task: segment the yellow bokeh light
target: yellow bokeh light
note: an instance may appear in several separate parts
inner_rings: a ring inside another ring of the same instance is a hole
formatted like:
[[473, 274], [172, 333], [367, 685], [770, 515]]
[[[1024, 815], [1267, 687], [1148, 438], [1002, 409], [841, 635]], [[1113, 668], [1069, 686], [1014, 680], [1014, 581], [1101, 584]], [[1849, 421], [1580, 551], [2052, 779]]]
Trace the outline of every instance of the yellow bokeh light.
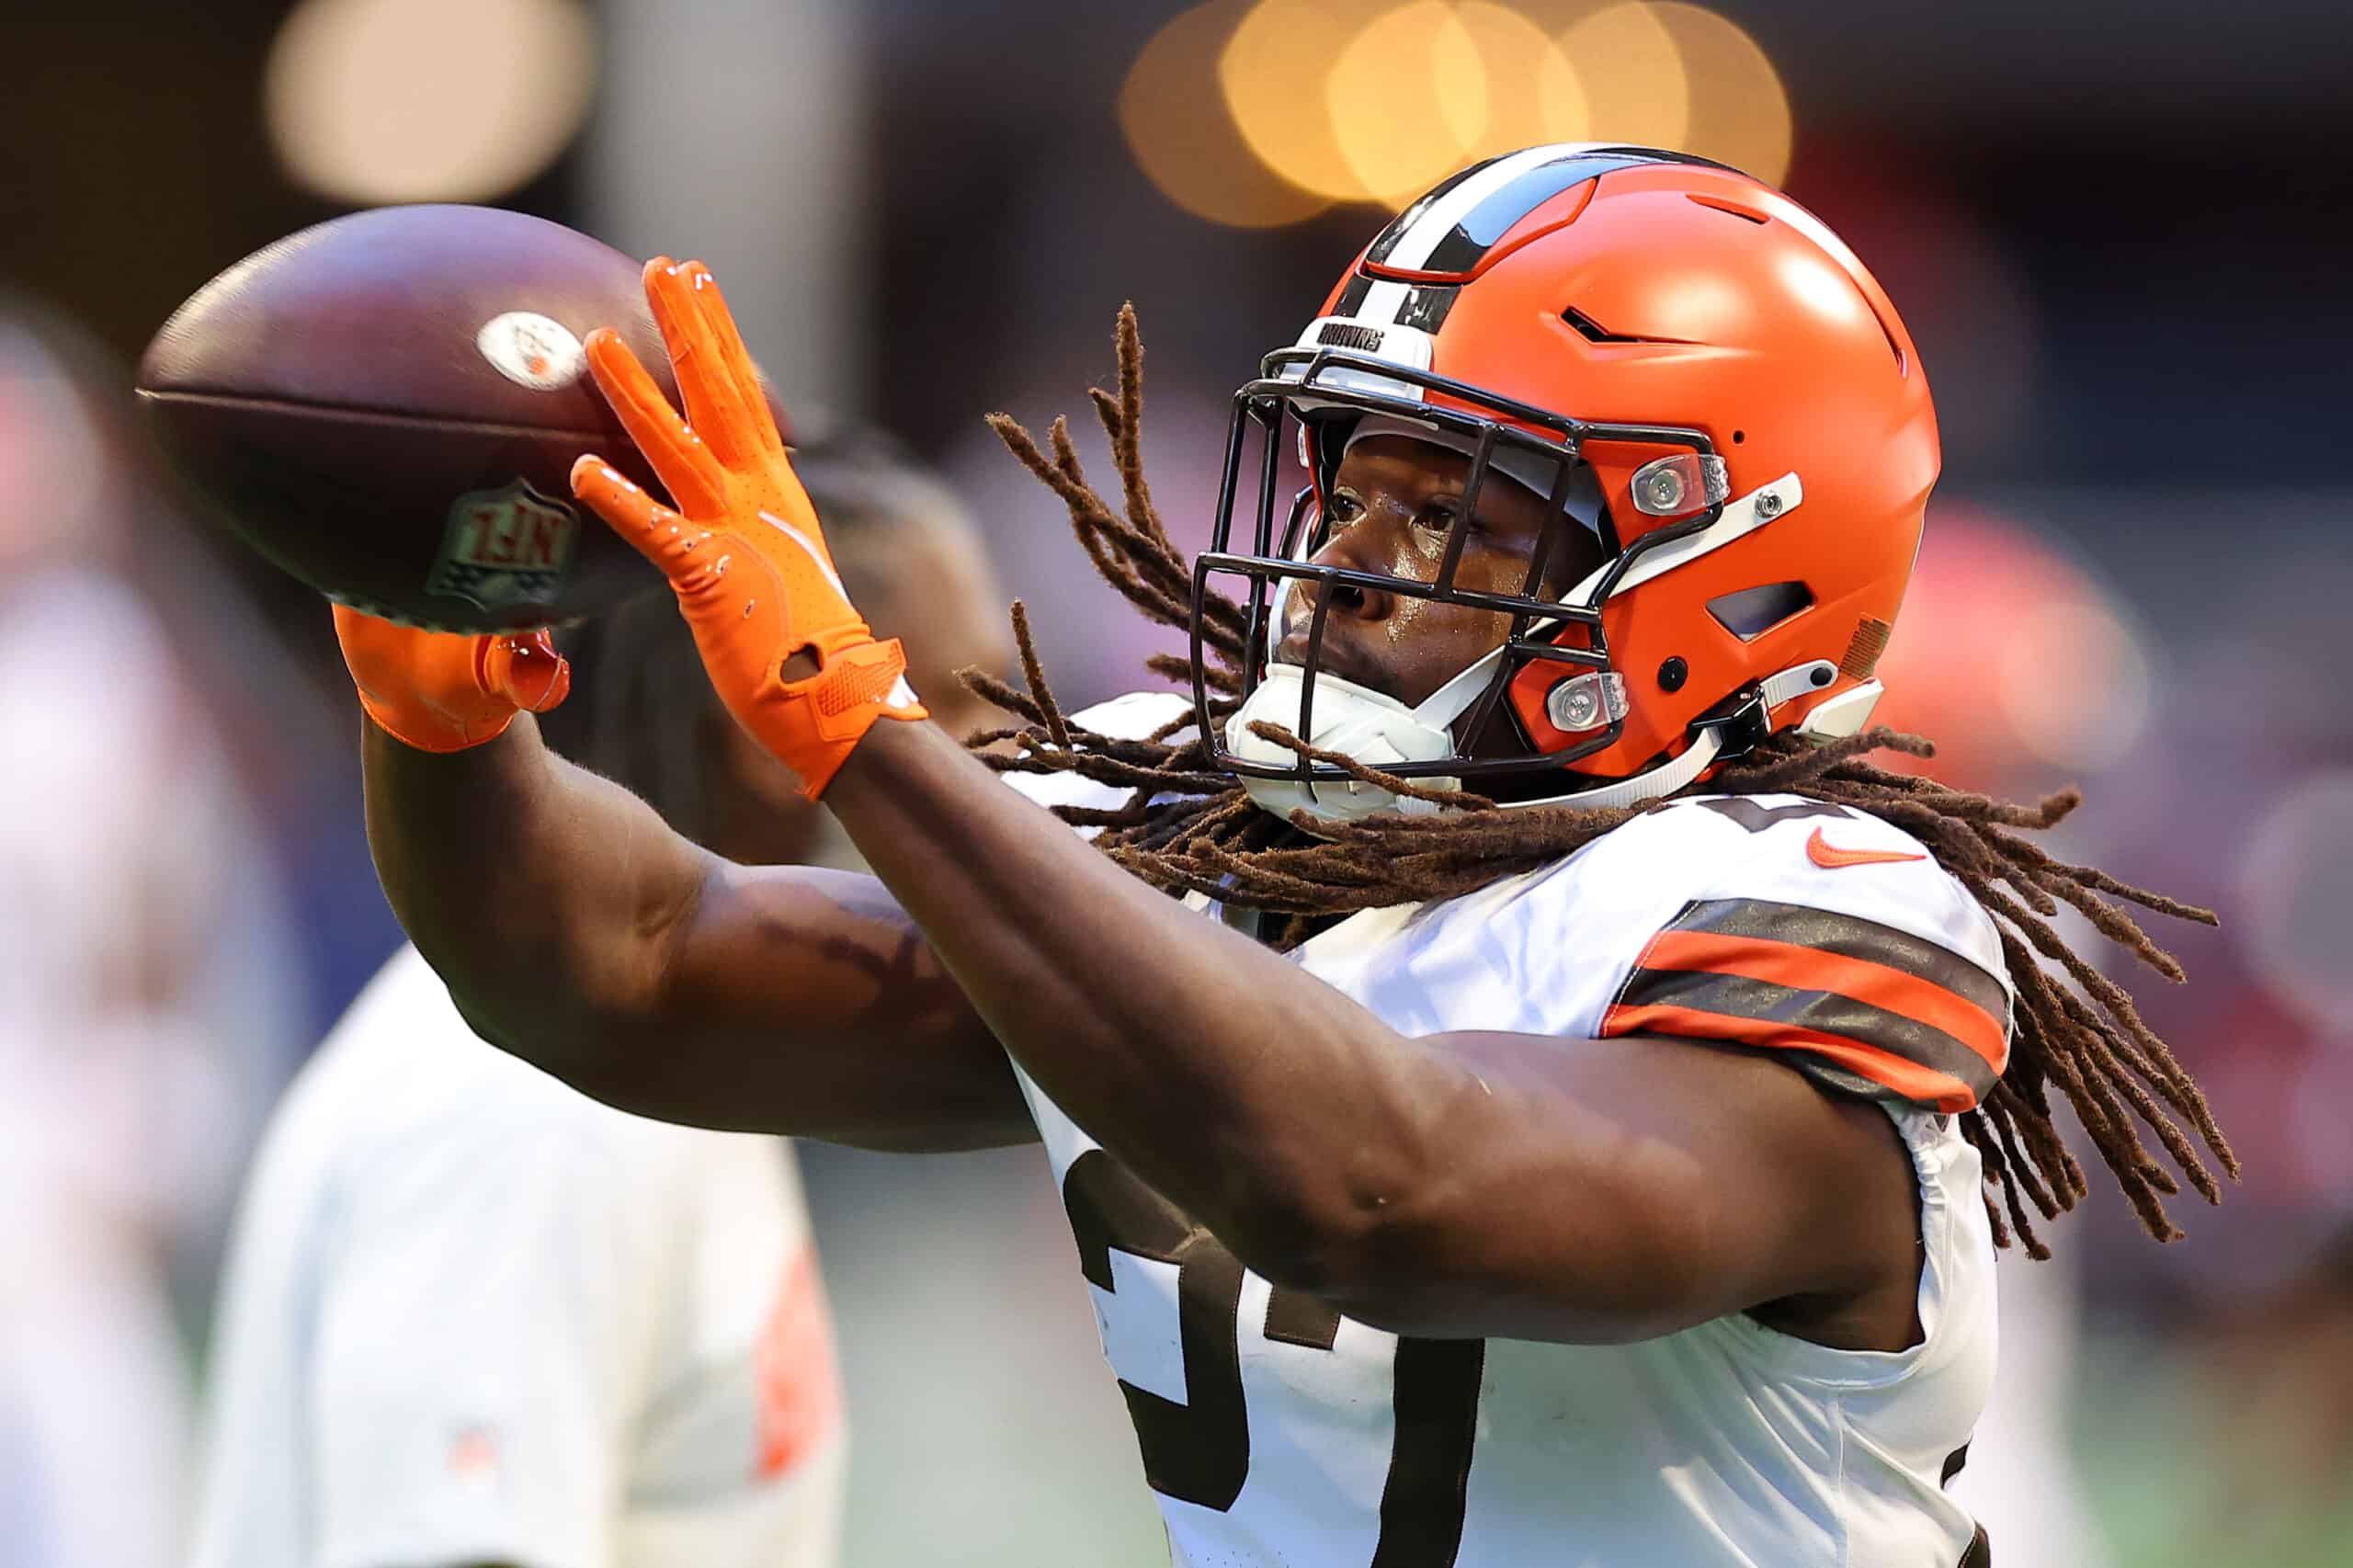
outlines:
[[264, 72], [264, 112], [280, 159], [294, 180], [317, 192], [355, 203], [486, 199], [524, 185], [558, 157], [585, 118], [597, 75], [595, 24], [576, 0], [306, 0], [288, 17], [273, 43]]
[[1227, 111], [1243, 140], [1268, 169], [1290, 182], [1335, 200], [1359, 201], [1374, 198], [1355, 173], [1336, 137], [1324, 88], [1340, 57], [1360, 28], [1395, 6], [1390, 0], [1259, 0], [1234, 28], [1217, 62], [1216, 82]]
[[1787, 174], [1794, 126], [1788, 95], [1768, 55], [1743, 28], [1713, 11], [1677, 0], [1664, 0], [1648, 7], [1673, 40], [1689, 85], [1689, 125], [1680, 141], [1666, 144], [1727, 164], [1777, 187]]
[[1552, 38], [1519, 10], [1486, 0], [1466, 0], [1454, 7], [1455, 18], [1476, 51], [1485, 76], [1486, 119], [1483, 131], [1472, 138], [1465, 153], [1465, 161], [1503, 154], [1549, 142], [1587, 140], [1591, 117], [1580, 76]]
[[1167, 23], [1139, 55], [1120, 95], [1119, 119], [1140, 166], [1174, 203], [1215, 222], [1256, 227], [1298, 222], [1337, 201], [1400, 205], [1464, 164], [1549, 142], [1601, 142], [1691, 151], [1778, 183], [1787, 172], [1793, 130], [1788, 96], [1769, 60], [1745, 30], [1703, 6], [1666, 0], [1210, 0]]
[[1222, 58], [1249, 8], [1249, 0], [1214, 0], [1177, 15], [1150, 40], [1135, 60], [1119, 95], [1117, 112], [1121, 131], [1140, 168], [1169, 201], [1199, 217], [1235, 227], [1269, 227], [1299, 222], [1325, 209], [1328, 197], [1293, 183], [1267, 165], [1227, 115], [1204, 111], [1205, 90], [1217, 80]]
[[1348, 40], [1324, 83], [1332, 131], [1350, 172], [1361, 188], [1390, 206], [1401, 205], [1466, 162], [1468, 150], [1486, 131], [1489, 100], [1486, 74], [1476, 42], [1447, 0], [1418, 0], [1384, 12]]
[[[1677, 40], [1657, 13], [1661, 7], [1638, 2], [1611, 5], [1578, 19], [1560, 35], [1556, 66], [1548, 58], [1546, 71], [1573, 71], [1580, 85], [1587, 119], [1577, 129], [1548, 124], [1548, 133], [1555, 140], [1596, 139], [1633, 145], [1682, 150], [1691, 124], [1691, 93]], [[1547, 105], [1556, 101], [1548, 75]]]

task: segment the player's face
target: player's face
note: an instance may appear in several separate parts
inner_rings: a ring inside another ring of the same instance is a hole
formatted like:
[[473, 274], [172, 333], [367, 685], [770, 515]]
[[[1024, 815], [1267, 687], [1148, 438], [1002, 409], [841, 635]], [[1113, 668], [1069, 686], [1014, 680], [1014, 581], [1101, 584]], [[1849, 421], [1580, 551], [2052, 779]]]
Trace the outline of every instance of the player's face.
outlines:
[[[1326, 517], [1334, 533], [1314, 561], [1424, 582], [1435, 581], [1449, 531], [1458, 515], [1471, 460], [1462, 455], [1400, 435], [1368, 438], [1349, 448], [1332, 483]], [[1506, 614], [1365, 588], [1336, 585], [1331, 592], [1319, 668], [1411, 704], [1420, 701], [1478, 657], [1501, 645], [1510, 624]], [[1532, 551], [1551, 512], [1547, 499], [1492, 471], [1482, 484], [1455, 579], [1461, 588], [1513, 596], [1523, 592]], [[1545, 573], [1544, 592], [1559, 595], [1583, 577], [1602, 560], [1599, 543], [1587, 528], [1574, 525], [1559, 529]], [[1302, 583], [1292, 593], [1279, 662], [1302, 664], [1318, 585]]]

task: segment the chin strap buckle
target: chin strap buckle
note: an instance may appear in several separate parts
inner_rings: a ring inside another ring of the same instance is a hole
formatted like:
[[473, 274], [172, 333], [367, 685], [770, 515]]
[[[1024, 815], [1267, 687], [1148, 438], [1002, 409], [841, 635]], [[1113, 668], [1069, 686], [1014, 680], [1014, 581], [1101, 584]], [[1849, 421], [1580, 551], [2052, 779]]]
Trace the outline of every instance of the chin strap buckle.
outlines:
[[1837, 679], [1837, 666], [1828, 660], [1816, 660], [1790, 667], [1760, 682], [1742, 687], [1714, 709], [1692, 722], [1688, 731], [1695, 741], [1704, 733], [1712, 733], [1717, 744], [1716, 756], [1722, 761], [1743, 755], [1763, 742], [1772, 732], [1772, 711], [1800, 697], [1826, 689]]
[[1746, 753], [1764, 741], [1771, 733], [1770, 710], [1761, 687], [1752, 682], [1690, 723], [1688, 731], [1695, 743], [1704, 734], [1711, 735], [1715, 743], [1714, 753], [1717, 760], [1727, 760]]

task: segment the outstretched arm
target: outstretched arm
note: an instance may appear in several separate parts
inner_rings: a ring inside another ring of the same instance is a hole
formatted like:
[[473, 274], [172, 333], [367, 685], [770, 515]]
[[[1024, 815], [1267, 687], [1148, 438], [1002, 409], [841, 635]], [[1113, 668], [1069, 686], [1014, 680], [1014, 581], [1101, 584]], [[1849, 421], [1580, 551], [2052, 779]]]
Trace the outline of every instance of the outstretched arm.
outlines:
[[881, 1148], [956, 1149], [1027, 1141], [1035, 1134], [1004, 1056], [912, 922], [872, 878], [801, 868], [749, 869], [721, 860], [676, 835], [633, 795], [551, 754], [521, 707], [551, 707], [566, 678], [551, 650], [539, 642], [418, 632], [338, 609], [338, 630], [370, 716], [363, 740], [369, 836], [381, 878], [397, 915], [475, 1028], [487, 1039], [600, 1099], [633, 1112], [695, 1125], [779, 1132]]

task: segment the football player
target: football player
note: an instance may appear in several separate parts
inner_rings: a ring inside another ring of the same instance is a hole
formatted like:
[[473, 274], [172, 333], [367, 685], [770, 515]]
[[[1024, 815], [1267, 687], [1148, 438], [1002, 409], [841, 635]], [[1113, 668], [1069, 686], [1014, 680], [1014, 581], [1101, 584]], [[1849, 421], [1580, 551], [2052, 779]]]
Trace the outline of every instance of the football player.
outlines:
[[2194, 1135], [2231, 1163], [2197, 1091], [2119, 990], [2074, 956], [2049, 922], [2063, 903], [2169, 972], [2123, 904], [2198, 914], [2033, 846], [2074, 797], [2013, 807], [1873, 768], [1870, 749], [1922, 745], [1865, 726], [1939, 459], [1923, 368], [1887, 296], [1823, 223], [1773, 189], [1701, 159], [1635, 148], [1538, 147], [1460, 172], [1381, 230], [1299, 339], [1240, 390], [1213, 552], [1186, 562], [1154, 514], [1137, 450], [1141, 349], [1123, 317], [1120, 392], [1095, 395], [1119, 465], [1119, 506], [1092, 489], [1061, 426], [1044, 451], [1006, 420], [1000, 432], [1067, 505], [1091, 558], [1135, 605], [1191, 632], [1183, 687], [1064, 715], [1029, 656], [1006, 787], [940, 729], [847, 596], [708, 269], [659, 258], [645, 277], [686, 403], [675, 412], [611, 333], [588, 341], [597, 380], [676, 502], [665, 507], [592, 455], [574, 469], [575, 492], [668, 573], [722, 698], [851, 835], [874, 875], [745, 869], [696, 852], [621, 793], [553, 762], [517, 710], [541, 705], [554, 665], [530, 642], [487, 641], [454, 659], [431, 637], [342, 622], [365, 704], [371, 835], [393, 904], [483, 1034], [612, 1103], [661, 1117], [906, 1148], [1043, 1140], [1177, 1562], [1312, 1568], [1983, 1562], [1984, 1539], [1948, 1494], [1991, 1368], [1995, 1245], [2086, 1190], [2051, 1119], [2063, 1096], [2154, 1232], [2176, 1179], [2143, 1148], [2137, 1119], [2211, 1199]]

